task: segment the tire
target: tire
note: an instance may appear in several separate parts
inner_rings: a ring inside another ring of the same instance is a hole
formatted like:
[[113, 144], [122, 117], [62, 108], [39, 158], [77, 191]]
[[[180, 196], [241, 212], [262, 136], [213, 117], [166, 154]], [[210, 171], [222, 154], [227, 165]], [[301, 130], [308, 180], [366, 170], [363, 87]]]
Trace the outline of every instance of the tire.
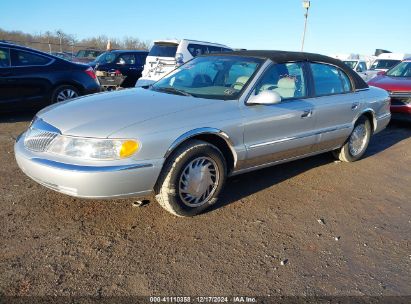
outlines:
[[350, 136], [347, 140], [345, 144], [339, 149], [333, 151], [334, 157], [342, 161], [347, 162], [353, 162], [359, 160], [363, 156], [366, 151], [372, 134], [371, 124], [368, 118], [362, 115], [357, 121], [354, 126], [353, 130]]
[[62, 85], [55, 88], [52, 94], [51, 101], [51, 103], [55, 103], [63, 101], [80, 96], [80, 92], [79, 91], [76, 87], [69, 85]]
[[201, 213], [218, 201], [218, 197], [224, 184], [227, 174], [227, 167], [225, 159], [220, 150], [210, 143], [198, 140], [190, 140], [188, 143], [184, 144], [175, 151], [166, 161], [155, 188], [156, 195], [156, 199], [161, 206], [169, 212], [177, 216], [185, 217], [189, 217], [197, 215]]

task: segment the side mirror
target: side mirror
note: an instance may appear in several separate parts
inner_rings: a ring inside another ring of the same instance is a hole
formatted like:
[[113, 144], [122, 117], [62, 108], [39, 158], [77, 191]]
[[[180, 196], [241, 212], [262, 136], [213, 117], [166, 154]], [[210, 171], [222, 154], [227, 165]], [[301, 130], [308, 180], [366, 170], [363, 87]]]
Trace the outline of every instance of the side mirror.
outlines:
[[377, 74], [379, 76], [387, 74], [386, 73], [386, 71], [379, 71]]
[[262, 92], [257, 95], [253, 95], [248, 99], [247, 104], [254, 104], [271, 105], [280, 103], [282, 99], [279, 93], [278, 93], [274, 91], [267, 90]]

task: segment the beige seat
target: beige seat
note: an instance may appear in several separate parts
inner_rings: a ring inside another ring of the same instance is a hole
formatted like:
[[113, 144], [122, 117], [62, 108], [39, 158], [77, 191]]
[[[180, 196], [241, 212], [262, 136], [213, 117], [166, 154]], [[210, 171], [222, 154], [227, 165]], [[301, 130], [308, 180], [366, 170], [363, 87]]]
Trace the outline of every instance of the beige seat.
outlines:
[[233, 89], [237, 90], [241, 90], [245, 84], [249, 79], [251, 77], [245, 76], [241, 76], [239, 77], [238, 77], [234, 85], [233, 84]]
[[278, 87], [273, 91], [276, 91], [281, 97], [286, 98], [290, 98], [294, 97], [296, 88], [295, 80], [293, 78], [285, 77], [279, 80], [277, 85]]

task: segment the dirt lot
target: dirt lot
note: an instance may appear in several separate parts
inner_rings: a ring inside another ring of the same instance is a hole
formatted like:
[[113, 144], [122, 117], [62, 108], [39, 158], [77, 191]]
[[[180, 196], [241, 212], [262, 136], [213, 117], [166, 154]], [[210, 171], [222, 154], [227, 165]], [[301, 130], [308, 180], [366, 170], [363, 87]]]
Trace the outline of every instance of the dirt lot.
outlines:
[[197, 217], [187, 219], [173, 217], [153, 202], [143, 207], [132, 207], [132, 200], [92, 201], [72, 198], [46, 189], [26, 177], [17, 167], [13, 153], [13, 138], [27, 127], [30, 115], [14, 117], [0, 117], [0, 295], [200, 295], [355, 295], [411, 295], [411, 128], [404, 125], [393, 125], [373, 138], [366, 156], [363, 160], [350, 164], [336, 162], [327, 154], [274, 167], [230, 179], [223, 195], [223, 206]]

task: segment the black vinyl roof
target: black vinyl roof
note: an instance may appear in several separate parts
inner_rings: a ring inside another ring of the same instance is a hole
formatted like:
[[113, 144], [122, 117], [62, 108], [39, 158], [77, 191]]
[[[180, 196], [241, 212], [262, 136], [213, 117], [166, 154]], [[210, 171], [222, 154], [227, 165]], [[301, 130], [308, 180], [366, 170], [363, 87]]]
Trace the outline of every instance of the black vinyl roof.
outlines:
[[327, 63], [338, 67], [342, 69], [351, 79], [355, 90], [368, 88], [368, 84], [354, 71], [342, 62], [342, 61], [323, 55], [311, 53], [301, 52], [261, 50], [246, 50], [242, 51], [236, 51], [217, 54], [220, 55], [232, 55], [248, 57], [256, 57], [260, 58], [269, 59], [276, 63], [283, 63], [293, 61], [309, 61], [314, 62]]

